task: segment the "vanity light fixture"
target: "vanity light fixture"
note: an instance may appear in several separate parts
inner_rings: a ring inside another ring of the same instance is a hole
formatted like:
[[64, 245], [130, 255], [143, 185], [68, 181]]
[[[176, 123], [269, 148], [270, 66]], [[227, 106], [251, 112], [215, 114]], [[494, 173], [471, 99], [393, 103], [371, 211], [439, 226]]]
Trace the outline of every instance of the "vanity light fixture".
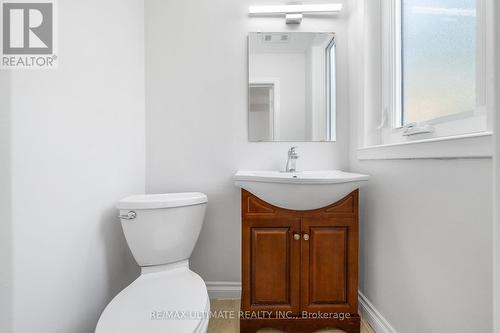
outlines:
[[286, 24], [300, 24], [302, 20], [303, 14], [316, 13], [337, 13], [343, 10], [343, 4], [337, 3], [335, 4], [306, 4], [275, 5], [253, 6], [249, 6], [249, 13], [251, 16], [264, 15], [273, 15], [284, 14], [286, 18]]

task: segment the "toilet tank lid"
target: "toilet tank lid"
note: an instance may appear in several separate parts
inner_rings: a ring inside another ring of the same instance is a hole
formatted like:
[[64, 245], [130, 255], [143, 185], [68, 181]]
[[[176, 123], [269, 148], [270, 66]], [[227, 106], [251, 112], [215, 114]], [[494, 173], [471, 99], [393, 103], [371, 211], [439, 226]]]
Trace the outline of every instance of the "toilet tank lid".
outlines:
[[177, 193], [136, 195], [127, 197], [121, 200], [117, 203], [116, 208], [121, 209], [152, 209], [169, 208], [196, 205], [205, 203], [209, 200], [205, 194], [197, 192], [191, 192], [187, 193]]

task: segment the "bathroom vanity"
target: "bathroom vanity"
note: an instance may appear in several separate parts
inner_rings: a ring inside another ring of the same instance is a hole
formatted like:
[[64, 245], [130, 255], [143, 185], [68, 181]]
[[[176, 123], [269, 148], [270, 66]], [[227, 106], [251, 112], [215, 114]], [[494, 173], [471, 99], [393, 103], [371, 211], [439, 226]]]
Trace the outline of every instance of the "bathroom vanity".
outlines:
[[[297, 146], [288, 150], [288, 159], [284, 171], [238, 171], [234, 177], [235, 185], [241, 188], [242, 230], [242, 283], [240, 333], [251, 333], [263, 328], [272, 328], [291, 333], [306, 333], [328, 328], [354, 333], [360, 331], [360, 318], [358, 314], [358, 189], [368, 181], [368, 176], [336, 170], [296, 172]], [[336, 141], [336, 50], [335, 33], [317, 32], [288, 32], [255, 32], [248, 35], [248, 141], [253, 142], [321, 142]]]
[[[241, 189], [242, 231], [242, 285], [240, 329], [242, 333], [254, 332], [263, 328], [274, 328], [286, 332], [313, 332], [327, 328], [335, 328], [350, 332], [360, 332], [360, 318], [358, 314], [358, 189], [367, 180], [369, 176], [336, 171], [326, 171], [317, 173], [239, 172], [235, 175], [235, 182]], [[328, 197], [332, 198], [330, 204], [322, 205]], [[294, 209], [294, 199], [297, 205], [301, 202], [300, 209]]]

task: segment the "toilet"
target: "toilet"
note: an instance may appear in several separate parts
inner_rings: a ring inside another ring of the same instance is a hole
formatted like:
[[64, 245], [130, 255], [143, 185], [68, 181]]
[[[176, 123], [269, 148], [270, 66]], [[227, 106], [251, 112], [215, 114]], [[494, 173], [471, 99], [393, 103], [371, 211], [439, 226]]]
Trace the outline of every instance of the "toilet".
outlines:
[[141, 268], [141, 275], [110, 302], [101, 315], [94, 333], [165, 333], [169, 332], [184, 333], [203, 333], [207, 331], [210, 307], [206, 286], [202, 278], [189, 269], [189, 259], [196, 243], [203, 223], [207, 202], [207, 195], [200, 193], [173, 193], [167, 194], [141, 195], [131, 196], [119, 201], [116, 207], [120, 210], [120, 218], [124, 234], [135, 260]]

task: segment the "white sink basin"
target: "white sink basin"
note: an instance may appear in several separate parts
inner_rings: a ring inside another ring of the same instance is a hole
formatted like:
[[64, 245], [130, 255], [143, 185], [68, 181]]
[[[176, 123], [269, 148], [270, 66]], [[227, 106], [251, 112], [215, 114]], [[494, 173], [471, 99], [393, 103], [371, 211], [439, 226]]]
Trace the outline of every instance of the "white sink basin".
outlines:
[[265, 201], [275, 206], [293, 210], [310, 210], [325, 207], [336, 202], [368, 182], [369, 176], [367, 175], [345, 172], [337, 170], [328, 170], [326, 171], [306, 171], [290, 173], [286, 173], [278, 171], [238, 171], [233, 177], [235, 185], [246, 190]]

